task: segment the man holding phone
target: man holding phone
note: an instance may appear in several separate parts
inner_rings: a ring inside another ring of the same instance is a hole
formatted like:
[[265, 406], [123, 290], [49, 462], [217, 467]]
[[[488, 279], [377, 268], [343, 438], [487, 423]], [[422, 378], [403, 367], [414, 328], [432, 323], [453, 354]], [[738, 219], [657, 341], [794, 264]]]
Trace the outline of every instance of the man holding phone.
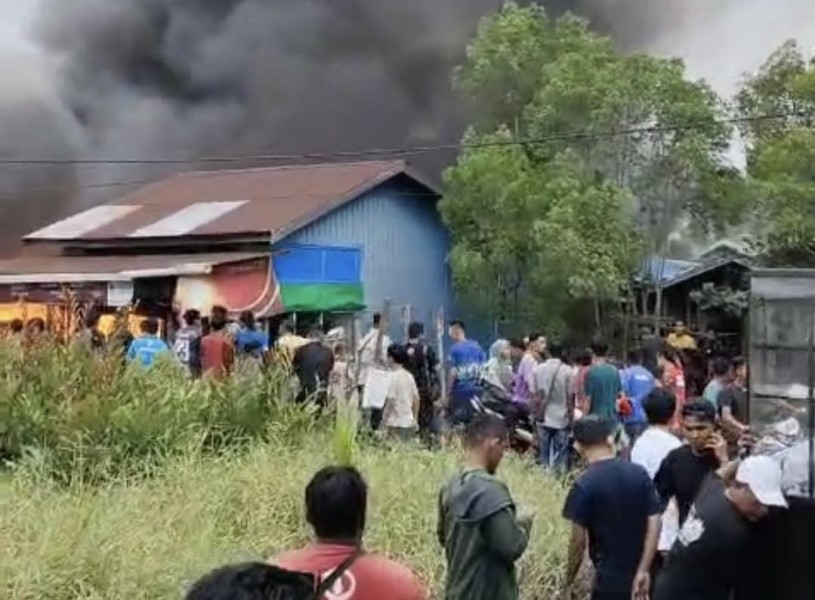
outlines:
[[673, 497], [676, 501], [679, 512], [679, 526], [683, 524], [706, 478], [729, 461], [727, 443], [716, 429], [716, 409], [713, 404], [703, 400], [686, 403], [682, 409], [682, 430], [687, 443], [673, 450], [666, 456], [657, 472], [654, 483], [665, 506]]

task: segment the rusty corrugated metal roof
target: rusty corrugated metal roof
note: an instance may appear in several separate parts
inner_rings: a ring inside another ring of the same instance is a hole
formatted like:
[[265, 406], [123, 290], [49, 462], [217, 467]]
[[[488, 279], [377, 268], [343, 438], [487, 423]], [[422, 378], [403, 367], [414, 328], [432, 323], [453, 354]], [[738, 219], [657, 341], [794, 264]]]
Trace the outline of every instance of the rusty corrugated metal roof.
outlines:
[[93, 209], [51, 225], [27, 236], [27, 240], [80, 241], [191, 236], [211, 236], [241, 234], [267, 234], [272, 238], [278, 238], [318, 218], [333, 209], [397, 175], [407, 174], [429, 188], [433, 188], [409, 170], [404, 161], [370, 161], [366, 162], [302, 165], [264, 168], [183, 173], [148, 185], [111, 203], [107, 210]]
[[12, 259], [0, 260], [0, 283], [27, 282], [60, 282], [60, 280], [126, 280], [138, 277], [158, 276], [162, 274], [193, 274], [220, 265], [268, 257], [269, 253], [225, 253], [177, 254], [130, 256], [104, 256], [23, 257]]

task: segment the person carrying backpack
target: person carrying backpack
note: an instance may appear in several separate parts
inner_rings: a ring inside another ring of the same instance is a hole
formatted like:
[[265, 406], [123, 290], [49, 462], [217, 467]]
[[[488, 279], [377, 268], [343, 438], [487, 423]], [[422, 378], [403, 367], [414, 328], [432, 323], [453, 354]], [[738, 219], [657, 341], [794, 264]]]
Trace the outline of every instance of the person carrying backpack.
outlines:
[[411, 322], [408, 327], [408, 341], [405, 347], [408, 357], [408, 361], [405, 367], [413, 376], [419, 392], [420, 400], [418, 424], [420, 434], [424, 439], [433, 432], [433, 428], [435, 414], [434, 405], [440, 394], [440, 384], [438, 370], [439, 363], [437, 355], [433, 348], [425, 343], [423, 339], [424, 329], [423, 324], [416, 322]]
[[[307, 486], [305, 494], [306, 516], [316, 535], [316, 540], [304, 548], [283, 554], [271, 562], [286, 571], [311, 574], [319, 587], [320, 594], [315, 600], [428, 600], [429, 595], [417, 578], [409, 569], [385, 557], [366, 553], [363, 549], [362, 539], [366, 522], [367, 500], [367, 485], [359, 472], [353, 467], [329, 466], [317, 472]], [[210, 600], [194, 598], [189, 600]]]

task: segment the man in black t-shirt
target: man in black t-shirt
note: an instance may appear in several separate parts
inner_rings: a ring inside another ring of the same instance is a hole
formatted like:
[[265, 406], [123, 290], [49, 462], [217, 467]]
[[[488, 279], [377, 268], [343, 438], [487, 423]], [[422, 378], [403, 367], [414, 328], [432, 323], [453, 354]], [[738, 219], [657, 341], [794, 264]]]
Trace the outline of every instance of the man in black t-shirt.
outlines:
[[408, 357], [408, 362], [405, 366], [413, 376], [419, 392], [420, 402], [418, 422], [420, 432], [424, 437], [429, 433], [432, 427], [434, 416], [434, 403], [437, 399], [439, 391], [438, 359], [434, 349], [422, 340], [424, 329], [422, 324], [417, 322], [411, 322], [408, 328], [408, 341], [405, 347]]
[[684, 404], [682, 411], [683, 433], [687, 443], [673, 450], [666, 456], [657, 472], [654, 483], [665, 506], [674, 497], [679, 510], [679, 525], [683, 524], [693, 502], [707, 476], [728, 462], [727, 444], [715, 430], [716, 415], [714, 406], [706, 401], [694, 401]]
[[568, 495], [563, 511], [563, 517], [572, 523], [572, 533], [569, 548], [566, 579], [566, 597], [571, 599], [573, 584], [582, 562], [587, 542], [595, 573], [592, 589], [592, 600], [626, 600], [646, 598], [650, 587], [650, 569], [656, 550], [659, 532], [659, 501], [650, 478], [643, 467], [616, 458], [613, 425], [601, 417], [589, 416], [578, 420], [573, 427], [577, 448], [589, 466], [574, 484]]
[[778, 464], [769, 457], [759, 456], [748, 458], [739, 466], [733, 483], [726, 487], [724, 481], [716, 475], [711, 475], [690, 511], [667, 560], [656, 582], [653, 600], [730, 600], [736, 585], [736, 574], [744, 564], [744, 557], [753, 539], [753, 523], [765, 517], [772, 507], [783, 508], [787, 505], [781, 489], [782, 472]]
[[317, 405], [321, 407], [325, 406], [327, 402], [327, 393], [329, 377], [334, 365], [334, 357], [332, 351], [325, 346], [322, 341], [323, 331], [316, 327], [311, 333], [309, 341], [297, 349], [292, 360], [292, 366], [300, 384], [300, 389], [296, 400], [301, 403], [311, 400], [316, 401]]

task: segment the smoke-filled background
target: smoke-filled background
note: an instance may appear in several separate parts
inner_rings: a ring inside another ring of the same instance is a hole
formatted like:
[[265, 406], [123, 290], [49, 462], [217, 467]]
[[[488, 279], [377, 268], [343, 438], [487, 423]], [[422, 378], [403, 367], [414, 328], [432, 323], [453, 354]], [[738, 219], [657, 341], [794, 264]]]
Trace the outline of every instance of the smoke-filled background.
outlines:
[[[456, 142], [466, 121], [450, 90], [450, 76], [481, 17], [498, 8], [501, 0], [58, 0], [19, 0], [4, 3], [0, 41], [0, 158], [187, 158], [218, 155], [315, 153]], [[555, 14], [569, 9], [590, 18], [597, 28], [610, 33], [626, 48], [643, 48], [687, 58], [692, 75], [708, 77], [724, 94], [732, 91], [740, 73], [754, 69], [782, 40], [797, 36], [805, 44], [815, 42], [815, 20], [810, 18], [812, 0], [552, 0], [545, 4]], [[48, 220], [129, 190], [124, 183], [150, 180], [180, 165], [0, 166], [0, 241], [8, 242]], [[426, 167], [437, 170], [450, 155], [423, 157]]]

